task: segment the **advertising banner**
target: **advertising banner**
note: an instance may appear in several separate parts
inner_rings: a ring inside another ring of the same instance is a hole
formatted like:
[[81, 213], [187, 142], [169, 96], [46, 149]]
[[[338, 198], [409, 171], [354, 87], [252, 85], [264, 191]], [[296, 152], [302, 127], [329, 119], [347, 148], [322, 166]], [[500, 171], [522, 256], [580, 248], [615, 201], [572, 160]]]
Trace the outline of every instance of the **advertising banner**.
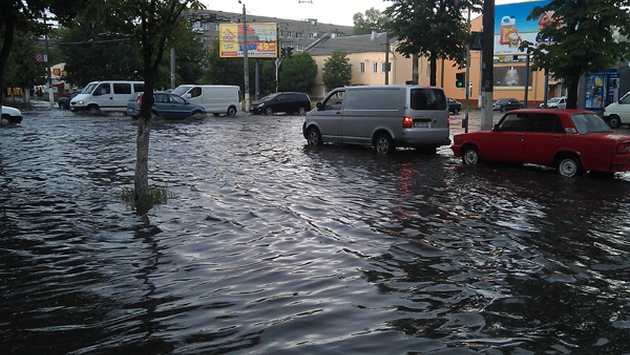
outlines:
[[538, 19], [526, 20], [534, 7], [542, 7], [548, 4], [548, 0], [544, 1], [538, 1], [500, 5], [495, 6], [494, 54], [496, 56], [526, 54], [518, 48], [521, 43], [526, 40], [537, 45], [540, 44], [539, 31], [552, 22], [553, 11], [543, 13]]
[[[247, 24], [247, 36], [248, 58], [276, 58], [278, 46], [277, 23], [260, 23], [254, 22]], [[220, 36], [219, 41], [220, 57], [233, 58], [242, 58], [244, 53], [243, 50], [243, 25], [235, 23], [221, 23], [219, 27]]]

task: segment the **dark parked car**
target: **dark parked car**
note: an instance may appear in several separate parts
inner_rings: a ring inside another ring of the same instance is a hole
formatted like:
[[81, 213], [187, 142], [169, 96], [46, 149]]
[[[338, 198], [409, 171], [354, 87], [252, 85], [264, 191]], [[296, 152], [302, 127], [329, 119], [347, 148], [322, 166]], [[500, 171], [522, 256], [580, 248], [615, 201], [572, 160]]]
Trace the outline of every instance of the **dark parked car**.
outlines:
[[254, 114], [259, 114], [263, 113], [269, 115], [275, 113], [283, 113], [304, 115], [311, 110], [311, 101], [309, 96], [305, 93], [291, 92], [282, 92], [269, 95], [259, 100], [252, 103], [250, 107], [250, 112]]
[[[175, 94], [163, 92], [153, 92], [154, 102], [151, 109], [152, 115], [162, 117], [165, 119], [184, 119], [196, 115], [206, 114], [206, 110], [204, 106], [190, 103], [185, 99]], [[135, 93], [131, 95], [127, 104], [127, 114], [135, 118], [139, 117], [141, 113], [141, 106], [143, 93]]]
[[496, 100], [493, 104], [493, 111], [495, 110], [499, 110], [502, 112], [508, 111], [510, 110], [524, 108], [525, 104], [517, 99], [513, 98], [503, 98], [505, 99], [500, 99]]
[[457, 114], [461, 111], [462, 105], [460, 102], [452, 98], [448, 97], [447, 98], [447, 103], [449, 108], [449, 112], [452, 112], [453, 114]]
[[58, 102], [58, 107], [61, 109], [70, 109], [70, 102], [73, 98], [79, 94], [80, 94], [80, 91], [74, 91], [65, 96], [59, 97]]
[[476, 164], [481, 161], [532, 164], [554, 167], [561, 176], [572, 177], [586, 171], [595, 171], [607, 173], [630, 171], [630, 136], [615, 134], [597, 114], [591, 111], [563, 109], [524, 109], [508, 112], [491, 131], [482, 131], [455, 135], [452, 149], [455, 156], [461, 156], [464, 164]]

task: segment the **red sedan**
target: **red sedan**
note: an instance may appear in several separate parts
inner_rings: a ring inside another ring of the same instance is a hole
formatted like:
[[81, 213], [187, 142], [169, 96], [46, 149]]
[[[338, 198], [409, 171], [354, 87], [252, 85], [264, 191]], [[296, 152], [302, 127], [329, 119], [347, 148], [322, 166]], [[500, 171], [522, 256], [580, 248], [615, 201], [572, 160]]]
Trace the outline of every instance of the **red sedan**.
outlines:
[[462, 157], [463, 164], [475, 164], [483, 160], [495, 162], [526, 163], [555, 167], [560, 175], [567, 177], [573, 177], [587, 171], [594, 171], [611, 173], [625, 171], [630, 171], [630, 136], [615, 134], [601, 118], [591, 111], [562, 109], [521, 109], [506, 113], [496, 126], [490, 131], [484, 131], [455, 135], [452, 149], [455, 156]]

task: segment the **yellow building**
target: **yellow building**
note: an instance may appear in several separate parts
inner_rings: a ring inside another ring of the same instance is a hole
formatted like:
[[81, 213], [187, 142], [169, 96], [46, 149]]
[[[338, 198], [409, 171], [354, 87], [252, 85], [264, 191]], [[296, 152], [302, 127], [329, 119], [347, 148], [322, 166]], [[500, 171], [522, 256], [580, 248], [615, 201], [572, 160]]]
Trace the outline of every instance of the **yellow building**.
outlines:
[[[321, 38], [306, 49], [314, 59], [317, 65], [316, 86], [310, 94], [315, 99], [322, 98], [326, 93], [322, 79], [322, 71], [325, 61], [334, 50], [345, 50], [352, 66], [352, 76], [351, 85], [385, 85], [385, 67], [388, 43], [385, 33], [373, 33], [365, 35]], [[494, 80], [493, 99], [506, 98], [515, 98], [525, 101], [525, 80], [528, 70], [525, 56], [496, 56], [494, 66]], [[388, 80], [388, 84], [406, 84], [413, 79], [413, 67], [412, 58], [407, 58], [396, 51], [396, 42], [394, 38], [390, 44], [389, 60], [391, 69]], [[456, 73], [466, 71], [459, 68], [451, 61], [439, 61], [436, 69], [437, 86], [442, 86], [448, 96], [464, 102], [466, 95], [464, 89], [456, 87]], [[530, 77], [527, 93], [528, 107], [534, 107], [544, 101], [545, 77], [544, 72], [533, 72], [530, 67], [529, 72]], [[471, 92], [471, 105], [476, 106], [479, 99], [481, 51], [470, 51], [471, 62], [470, 74]], [[418, 83], [426, 85], [430, 82], [431, 69], [427, 58], [419, 57], [418, 62]], [[561, 84], [548, 79], [549, 89], [548, 97], [561, 96]], [[471, 22], [471, 31], [481, 31], [482, 17], [478, 17]]]

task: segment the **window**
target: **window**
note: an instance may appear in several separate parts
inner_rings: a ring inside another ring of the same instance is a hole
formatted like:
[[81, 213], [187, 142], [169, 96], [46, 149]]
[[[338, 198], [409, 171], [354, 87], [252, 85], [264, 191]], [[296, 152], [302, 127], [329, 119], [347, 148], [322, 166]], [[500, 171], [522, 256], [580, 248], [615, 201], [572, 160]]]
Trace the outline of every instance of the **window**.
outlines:
[[324, 105], [324, 110], [328, 110], [332, 111], [341, 109], [344, 97], [345, 91], [339, 91], [329, 96]]
[[387, 69], [387, 65], [386, 64], [388, 63], [384, 62], [381, 62], [381, 72], [384, 73], [388, 70], [385, 69]]
[[511, 114], [506, 116], [497, 128], [497, 131], [508, 132], [525, 132], [527, 129], [527, 115], [523, 114]]
[[289, 31], [285, 34], [287, 34], [287, 38], [293, 38], [293, 33]]
[[313, 33], [308, 33], [307, 35], [307, 39], [311, 40], [314, 39], [315, 39], [315, 34]]
[[136, 83], [138, 84], [133, 84], [134, 90], [134, 92], [143, 92], [144, 90], [144, 83]]
[[564, 129], [560, 120], [556, 115], [550, 114], [530, 114], [529, 117], [529, 124], [528, 131], [532, 132], [545, 133], [564, 133]]
[[127, 84], [115, 83], [114, 85], [113, 83], [114, 93], [115, 94], [125, 94], [130, 95], [131, 93], [131, 84]]
[[202, 91], [201, 87], [195, 87], [189, 91], [190, 97], [193, 98], [200, 96], [201, 96], [202, 92]]
[[396, 111], [400, 102], [401, 93], [400, 89], [391, 88], [393, 89], [377, 90], [370, 89], [350, 91], [345, 99], [345, 109], [352, 110], [367, 110], [371, 111], [376, 110], [391, 110]]
[[372, 71], [373, 73], [377, 73], [378, 71], [378, 64], [377, 62], [373, 62], [372, 65]]
[[365, 73], [365, 64], [364, 62], [360, 62], [360, 73]]
[[430, 89], [412, 89], [411, 92], [411, 109], [418, 110], [446, 110], [447, 108], [446, 98], [442, 90]]
[[110, 85], [109, 83], [105, 83], [100, 85], [99, 86], [94, 93], [96, 93], [100, 95], [103, 95], [110, 94]]

